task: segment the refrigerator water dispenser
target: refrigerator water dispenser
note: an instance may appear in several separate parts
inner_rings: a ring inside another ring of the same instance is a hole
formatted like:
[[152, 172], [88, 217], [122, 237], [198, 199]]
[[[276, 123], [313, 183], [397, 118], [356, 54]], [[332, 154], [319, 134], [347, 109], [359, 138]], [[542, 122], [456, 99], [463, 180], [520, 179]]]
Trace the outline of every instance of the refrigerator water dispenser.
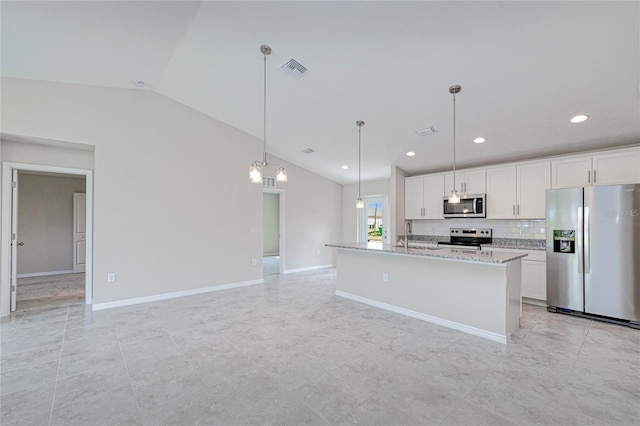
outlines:
[[552, 250], [557, 253], [575, 253], [575, 230], [554, 230], [553, 233], [554, 238], [553, 245], [554, 249]]

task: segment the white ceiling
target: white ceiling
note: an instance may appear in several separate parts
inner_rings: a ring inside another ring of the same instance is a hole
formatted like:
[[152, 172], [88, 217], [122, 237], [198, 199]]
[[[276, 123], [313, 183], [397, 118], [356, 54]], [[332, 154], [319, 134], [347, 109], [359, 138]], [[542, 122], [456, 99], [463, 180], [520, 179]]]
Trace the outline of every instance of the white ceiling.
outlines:
[[[3, 76], [156, 91], [262, 139], [263, 127], [263, 92], [261, 43], [270, 45], [274, 51], [268, 58], [268, 152], [341, 183], [357, 182], [357, 119], [367, 122], [362, 131], [362, 179], [370, 180], [388, 177], [393, 164], [413, 174], [452, 168], [452, 98], [447, 88], [459, 83], [463, 90], [457, 97], [457, 166], [470, 166], [640, 142], [640, 2], [393, 2], [252, 2], [124, 1], [102, 2], [15, 2], [1, 1], [2, 68]], [[291, 56], [311, 70], [305, 77], [296, 80], [278, 67]], [[439, 130], [434, 136], [416, 136], [415, 130], [432, 125]], [[582, 124], [569, 124], [569, 119], [580, 112], [592, 117]], [[482, 146], [471, 142], [476, 135], [489, 139]], [[132, 81], [145, 81], [144, 89], [133, 88]], [[418, 153], [413, 159], [404, 155], [409, 149]], [[301, 152], [306, 147], [316, 150], [311, 156]]]

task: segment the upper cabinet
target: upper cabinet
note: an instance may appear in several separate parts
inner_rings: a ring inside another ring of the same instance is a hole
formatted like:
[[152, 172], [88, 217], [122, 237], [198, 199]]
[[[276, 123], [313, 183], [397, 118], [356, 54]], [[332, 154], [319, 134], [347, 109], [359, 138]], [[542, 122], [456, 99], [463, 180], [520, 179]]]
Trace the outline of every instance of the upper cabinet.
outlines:
[[435, 174], [431, 175], [405, 178], [405, 219], [409, 220], [416, 219], [443, 219], [444, 174]]
[[541, 162], [527, 163], [511, 166], [488, 168], [486, 173], [487, 181], [487, 219], [540, 219], [546, 216], [545, 191], [550, 188], [550, 161], [541, 161]]
[[433, 175], [428, 175], [424, 177], [424, 210], [425, 214], [424, 219], [443, 219], [443, 197], [445, 194], [445, 174], [435, 174]]
[[[576, 187], [633, 183], [640, 183], [640, 146], [592, 153], [558, 157], [551, 159], [514, 163], [491, 167], [456, 171], [456, 190], [461, 194], [486, 194], [487, 219], [544, 219], [546, 215], [546, 190], [552, 188]], [[453, 172], [448, 172], [405, 178], [405, 218], [409, 220], [414, 219], [442, 219], [443, 199], [454, 188]]]
[[[473, 169], [456, 171], [455, 176], [455, 189], [461, 194], [484, 194], [487, 192], [486, 181], [486, 175], [484, 167], [483, 169]], [[450, 192], [454, 187], [453, 171], [445, 174], [445, 192]]]
[[552, 173], [552, 188], [558, 188], [578, 187], [632, 183], [640, 183], [640, 148], [632, 148], [587, 155], [578, 155], [559, 158], [551, 161]]
[[420, 177], [413, 177], [405, 178], [405, 219], [409, 220], [416, 219], [420, 219], [424, 218], [424, 179], [421, 175]]

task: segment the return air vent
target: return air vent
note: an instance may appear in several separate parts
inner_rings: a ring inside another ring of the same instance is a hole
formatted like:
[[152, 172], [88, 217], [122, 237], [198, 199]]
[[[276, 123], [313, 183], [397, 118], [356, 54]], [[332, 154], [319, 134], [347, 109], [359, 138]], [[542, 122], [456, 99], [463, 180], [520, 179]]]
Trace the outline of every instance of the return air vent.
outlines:
[[311, 154], [316, 151], [314, 151], [314, 150], [310, 148], [305, 148], [307, 149], [303, 149], [302, 152], [306, 154]]
[[290, 56], [287, 61], [283, 63], [280, 67], [289, 73], [293, 76], [298, 79], [304, 76], [308, 71], [308, 69]]

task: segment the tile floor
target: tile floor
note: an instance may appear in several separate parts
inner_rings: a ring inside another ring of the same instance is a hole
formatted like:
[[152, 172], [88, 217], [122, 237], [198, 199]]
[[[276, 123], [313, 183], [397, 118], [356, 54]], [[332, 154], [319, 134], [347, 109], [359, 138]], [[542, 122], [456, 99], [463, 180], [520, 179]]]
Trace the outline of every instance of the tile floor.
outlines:
[[17, 287], [17, 301], [16, 308], [20, 311], [80, 303], [84, 302], [85, 278], [85, 273], [73, 273], [69, 274], [63, 274], [43, 276], [18, 278]]
[[335, 297], [335, 268], [312, 272], [268, 277], [267, 284], [91, 313], [82, 304], [12, 315], [1, 322], [0, 407], [2, 425], [211, 424], [236, 425], [265, 424], [308, 424], [419, 425], [588, 424], [637, 425], [640, 420], [640, 331], [551, 313], [543, 309], [526, 305], [521, 328], [508, 346]]

